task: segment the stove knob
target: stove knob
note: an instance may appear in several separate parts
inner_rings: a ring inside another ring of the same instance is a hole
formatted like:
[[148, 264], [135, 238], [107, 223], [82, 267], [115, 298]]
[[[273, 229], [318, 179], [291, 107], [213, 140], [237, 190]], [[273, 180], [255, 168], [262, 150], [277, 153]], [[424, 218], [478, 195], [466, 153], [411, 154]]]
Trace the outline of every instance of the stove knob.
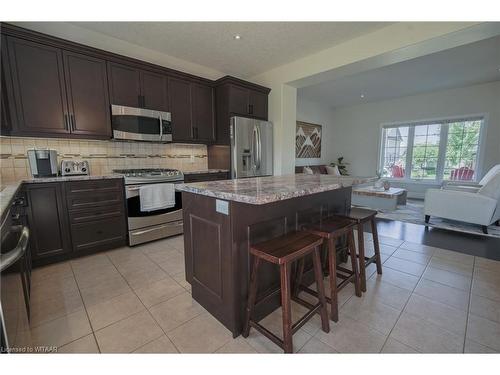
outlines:
[[71, 169], [67, 167], [65, 169], [66, 174], [67, 173], [71, 172]]
[[85, 173], [87, 170], [87, 168], [83, 167], [82, 166], [81, 171]]

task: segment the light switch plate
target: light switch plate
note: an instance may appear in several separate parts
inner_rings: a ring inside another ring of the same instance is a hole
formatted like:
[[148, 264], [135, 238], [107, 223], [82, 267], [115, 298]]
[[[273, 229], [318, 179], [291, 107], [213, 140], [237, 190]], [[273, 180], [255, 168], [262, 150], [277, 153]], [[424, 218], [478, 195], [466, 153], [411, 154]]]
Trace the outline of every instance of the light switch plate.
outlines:
[[228, 201], [227, 201], [216, 199], [216, 212], [226, 215], [229, 215], [229, 205]]

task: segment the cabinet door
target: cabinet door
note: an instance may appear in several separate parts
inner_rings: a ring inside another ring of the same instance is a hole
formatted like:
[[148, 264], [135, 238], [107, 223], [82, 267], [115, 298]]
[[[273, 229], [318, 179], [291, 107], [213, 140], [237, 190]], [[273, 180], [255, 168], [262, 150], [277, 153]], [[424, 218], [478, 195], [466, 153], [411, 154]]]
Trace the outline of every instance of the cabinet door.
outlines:
[[106, 65], [105, 61], [76, 53], [64, 52], [64, 61], [67, 93], [70, 118], [71, 132], [74, 134], [96, 137], [111, 138], [110, 107], [107, 85]]
[[167, 81], [166, 77], [160, 74], [152, 73], [153, 72], [141, 71], [142, 95], [142, 107], [154, 110], [168, 111]]
[[12, 135], [23, 135], [42, 136], [54, 134], [62, 135], [70, 133], [67, 118], [67, 106], [64, 76], [62, 51], [60, 49], [11, 37], [7, 37], [7, 41], [13, 93], [17, 115], [17, 124], [12, 131]]
[[34, 260], [64, 254], [71, 251], [71, 247], [69, 235], [68, 221], [65, 203], [63, 197], [63, 188], [62, 183], [42, 183], [28, 185], [27, 189], [29, 209], [29, 222], [31, 233], [31, 247]]
[[268, 116], [268, 95], [264, 93], [257, 91], [250, 90], [249, 95], [249, 113], [251, 116], [267, 120]]
[[201, 141], [212, 142], [215, 140], [214, 117], [214, 97], [213, 88], [209, 86], [197, 84], [192, 84], [191, 91], [192, 89], [192, 95], [193, 127], [194, 139]]
[[234, 85], [230, 85], [229, 90], [229, 112], [233, 114], [245, 116], [249, 114], [249, 90], [245, 88], [239, 87]]
[[108, 75], [109, 91], [111, 100], [111, 104], [133, 107], [140, 107], [141, 103], [140, 94], [141, 96], [140, 83], [140, 70], [127, 66], [114, 63], [108, 63]]
[[191, 93], [191, 85], [189, 81], [182, 80], [174, 78], [169, 78], [168, 82], [170, 94], [170, 108], [172, 119], [172, 123], [173, 141], [191, 141], [193, 138], [192, 128]]

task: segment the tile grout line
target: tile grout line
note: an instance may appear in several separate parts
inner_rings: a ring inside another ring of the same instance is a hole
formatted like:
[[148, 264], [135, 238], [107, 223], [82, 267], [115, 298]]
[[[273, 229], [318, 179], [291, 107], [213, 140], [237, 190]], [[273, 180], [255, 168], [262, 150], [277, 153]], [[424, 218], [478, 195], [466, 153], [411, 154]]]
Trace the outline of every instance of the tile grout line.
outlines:
[[92, 333], [95, 342], [98, 349], [100, 355], [102, 353], [99, 344], [95, 335], [94, 327], [93, 326], [88, 313], [86, 304], [81, 293], [80, 287], [73, 268], [71, 261], [69, 261], [69, 265], [71, 270], [81, 299], [83, 304], [84, 308]]
[[463, 348], [462, 353], [465, 353], [465, 348], [467, 337], [467, 332], [469, 323], [470, 311], [471, 304], [472, 300], [472, 292], [473, 278], [475, 267], [476, 258], [474, 255], [473, 262], [473, 267], [471, 281], [469, 289], [469, 297], [467, 309], [466, 322], [464, 335]]

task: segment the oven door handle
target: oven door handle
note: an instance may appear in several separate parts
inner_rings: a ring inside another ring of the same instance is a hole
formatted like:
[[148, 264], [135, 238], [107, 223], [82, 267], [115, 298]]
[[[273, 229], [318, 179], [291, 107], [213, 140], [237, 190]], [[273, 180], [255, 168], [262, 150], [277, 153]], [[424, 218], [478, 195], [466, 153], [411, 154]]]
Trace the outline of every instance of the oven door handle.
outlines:
[[0, 256], [0, 273], [6, 269], [12, 265], [24, 255], [26, 251], [28, 245], [30, 233], [27, 226], [21, 227], [19, 226], [17, 227], [13, 227], [14, 232], [20, 228], [21, 228], [21, 234], [17, 244], [15, 248], [9, 252]]

